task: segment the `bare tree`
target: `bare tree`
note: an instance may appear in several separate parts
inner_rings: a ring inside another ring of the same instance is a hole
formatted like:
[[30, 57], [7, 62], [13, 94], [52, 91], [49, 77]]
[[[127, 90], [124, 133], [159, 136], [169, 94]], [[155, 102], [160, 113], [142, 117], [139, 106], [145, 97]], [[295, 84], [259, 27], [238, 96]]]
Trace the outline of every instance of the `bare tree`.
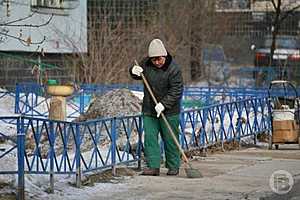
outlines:
[[[139, 60], [146, 56], [148, 43], [154, 38], [157, 37], [162, 38], [167, 45], [170, 52], [174, 55], [176, 54], [187, 46], [187, 32], [182, 30], [187, 29], [188, 19], [183, 11], [177, 13], [169, 12], [173, 15], [176, 14], [178, 15], [185, 17], [184, 20], [180, 20], [176, 21], [168, 19], [166, 13], [165, 13], [162, 21], [160, 17], [163, 13], [156, 12], [157, 16], [145, 16], [144, 20], [148, 23], [143, 23], [139, 21], [133, 16], [129, 24], [121, 19], [112, 23], [108, 21], [109, 15], [104, 17], [100, 23], [97, 19], [93, 20], [92, 16], [90, 16], [90, 22], [88, 34], [88, 43], [89, 45], [87, 54], [80, 53], [74, 53], [68, 60], [70, 66], [76, 66], [77, 75], [77, 79], [79, 82], [90, 83], [124, 83], [132, 81], [128, 73], [128, 68], [133, 64], [135, 59]], [[77, 44], [69, 40], [69, 44], [78, 48]]]
[[120, 22], [113, 28], [105, 21], [99, 24], [94, 21], [90, 25], [88, 33], [88, 53], [82, 53], [78, 45], [68, 37], [64, 38], [66, 43], [67, 43], [78, 50], [71, 55], [66, 57], [66, 64], [73, 67], [76, 74], [76, 78], [79, 82], [86, 83], [112, 83], [123, 82], [128, 79], [127, 72], [127, 68], [134, 57], [133, 54], [135, 47], [132, 41], [128, 40], [128, 35], [123, 30], [123, 24]]
[[270, 59], [269, 57], [270, 62], [269, 62], [272, 67], [274, 62], [273, 58], [274, 52], [276, 48], [276, 41], [278, 33], [279, 33], [280, 27], [284, 21], [288, 16], [293, 14], [296, 10], [300, 8], [300, 3], [293, 3], [295, 4], [289, 3], [283, 4], [283, 0], [271, 0], [271, 2], [275, 12], [271, 22], [272, 26], [271, 28], [272, 34], [272, 41], [270, 55]]
[[[147, 55], [147, 48], [150, 41], [155, 38], [161, 38], [164, 42], [168, 50], [174, 57], [176, 61], [182, 68], [185, 81], [190, 81], [191, 71], [191, 60], [195, 58], [198, 62], [200, 58], [200, 51], [204, 44], [214, 42], [221, 39], [223, 32], [217, 31], [216, 26], [221, 25], [213, 21], [214, 1], [189, 0], [184, 3], [180, 0], [160, 0], [158, 6], [152, 9], [152, 14], [143, 16], [142, 19], [135, 17], [134, 11], [127, 13], [131, 20], [127, 21], [121, 18], [113, 22], [107, 20], [113, 18], [111, 13], [103, 14], [101, 19], [98, 14], [89, 13], [88, 44], [88, 53], [75, 53], [66, 59], [67, 65], [75, 67], [78, 82], [91, 83], [126, 83], [134, 81], [129, 77], [128, 68], [133, 65], [136, 58], [138, 60]], [[69, 40], [69, 44], [77, 48], [81, 48], [73, 41]], [[193, 47], [195, 54], [191, 55], [191, 47]], [[223, 19], [222, 24], [225, 24]]]

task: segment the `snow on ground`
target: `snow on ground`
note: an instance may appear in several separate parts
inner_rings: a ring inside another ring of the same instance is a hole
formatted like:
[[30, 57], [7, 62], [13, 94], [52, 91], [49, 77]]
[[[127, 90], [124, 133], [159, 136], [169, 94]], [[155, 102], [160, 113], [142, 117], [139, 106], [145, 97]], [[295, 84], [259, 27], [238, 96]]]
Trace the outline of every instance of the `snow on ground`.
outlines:
[[[46, 191], [49, 190], [49, 175], [41, 175], [27, 174], [25, 181], [26, 186], [25, 188], [28, 194], [31, 198], [29, 199], [41, 199], [42, 196], [44, 200], [48, 198], [51, 199], [59, 198], [57, 199], [84, 199], [91, 191], [98, 190], [99, 192], [99, 188], [95, 188], [85, 187], [79, 189], [71, 185], [75, 183], [75, 175], [54, 175], [54, 186], [55, 194], [50, 194]], [[100, 150], [102, 156], [104, 160], [108, 159], [107, 165], [111, 164], [110, 159], [110, 154], [108, 154], [108, 148]], [[82, 153], [82, 157], [84, 158], [87, 163], [89, 160], [92, 156], [92, 150], [87, 152]], [[107, 189], [111, 189], [112, 184], [110, 188], [106, 183], [97, 183], [98, 187]], [[70, 153], [69, 156], [71, 163], [75, 156], [75, 155]], [[57, 156], [57, 160], [61, 160], [61, 156]], [[96, 164], [94, 161], [91, 167], [93, 168]], [[98, 166], [101, 166], [100, 160], [98, 160]], [[132, 159], [131, 155], [127, 158]], [[124, 153], [120, 151], [120, 154]], [[108, 158], [105, 156], [108, 155]]]
[[[95, 183], [95, 185], [91, 187], [89, 186], [85, 186], [81, 188], [77, 188], [72, 186], [71, 187], [69, 183], [70, 179], [61, 179], [60, 181], [55, 183], [55, 187], [54, 194], [49, 194], [45, 192], [41, 193], [37, 195], [33, 194], [30, 199], [35, 200], [41, 199], [46, 200], [75, 200], [92, 199], [92, 197], [94, 197], [96, 193], [110, 193], [114, 191], [122, 192], [128, 192], [127, 189], [126, 183], [119, 182], [111, 183]], [[131, 178], [129, 177], [124, 177], [124, 180]], [[121, 196], [120, 199], [122, 199]]]
[[[2, 97], [1, 96], [0, 109], [0, 116], [4, 116], [13, 115], [15, 111], [15, 97], [14, 97], [10, 95], [6, 95]], [[3, 90], [2, 92], [4, 92]]]
[[[69, 184], [75, 182], [75, 175], [55, 175], [54, 181], [55, 191], [53, 195], [48, 193], [50, 181], [49, 180], [49, 175], [41, 175], [27, 174], [25, 177], [25, 191], [27, 199], [69, 199], [80, 200], [92, 195], [96, 191], [104, 191], [108, 192], [116, 187], [116, 183], [98, 183], [93, 187], [75, 188]], [[17, 184], [17, 175], [0, 175], [0, 184], [3, 184], [7, 186], [0, 188], [0, 195], [7, 194], [16, 192]], [[1, 158], [0, 171], [17, 171], [17, 152], [15, 148], [8, 154]], [[14, 112], [15, 110], [14, 106], [15, 98], [9, 94], [0, 98], [0, 116], [15, 116]], [[16, 125], [7, 123], [7, 121], [0, 121], [0, 133], [7, 136], [12, 136], [14, 139], [16, 135]], [[38, 102], [39, 106], [35, 109], [41, 114], [48, 112], [48, 107], [51, 99], [46, 99], [42, 97], [38, 97]], [[10, 140], [4, 142], [0, 142], [0, 156], [6, 150], [13, 148], [16, 144]], [[108, 154], [108, 147], [105, 149], [101, 149], [101, 154], [104, 160], [108, 159], [107, 165], [110, 165], [110, 154]], [[82, 153], [84, 159], [88, 162], [92, 154], [92, 150], [87, 152]], [[67, 105], [67, 113], [69, 114], [74, 112], [75, 105]], [[70, 158], [70, 162], [72, 162], [72, 158], [74, 158], [74, 154], [68, 153]], [[141, 98], [142, 93], [136, 92], [137, 96]], [[127, 159], [132, 159], [132, 155], [128, 155]], [[60, 161], [60, 155], [56, 158]], [[28, 97], [29, 103], [32, 99]], [[123, 155], [122, 151], [118, 152]], [[32, 161], [32, 158], [28, 159]]]
[[130, 91], [141, 100], [143, 99], [144, 93], [140, 91]]

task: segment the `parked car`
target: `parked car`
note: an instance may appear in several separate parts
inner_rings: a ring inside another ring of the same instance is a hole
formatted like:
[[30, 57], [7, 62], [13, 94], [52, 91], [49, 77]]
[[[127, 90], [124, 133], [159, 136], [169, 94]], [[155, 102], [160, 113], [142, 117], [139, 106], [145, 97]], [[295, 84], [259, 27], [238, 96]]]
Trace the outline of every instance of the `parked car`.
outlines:
[[201, 56], [201, 65], [205, 72], [205, 75], [209, 84], [212, 85], [220, 85], [226, 83], [229, 77], [230, 73], [230, 63], [229, 61], [226, 57], [223, 49], [222, 46], [218, 45], [209, 45], [202, 49]]
[[[273, 62], [274, 60], [273, 66], [285, 67], [286, 66], [292, 66], [299, 65], [300, 63], [300, 44], [298, 38], [295, 36], [282, 35], [278, 35], [276, 41], [276, 46], [273, 57]], [[256, 48], [255, 46], [255, 58], [254, 62], [255, 66], [261, 67], [266, 66], [270, 66], [270, 56], [271, 50], [270, 52], [272, 41], [272, 36], [266, 36], [264, 40], [261, 45]]]
[[[274, 60], [273, 66], [285, 67], [288, 66], [296, 66], [300, 64], [300, 45], [299, 40], [296, 36], [282, 35], [278, 35], [276, 38], [276, 45], [273, 57], [273, 62]], [[255, 66], [259, 67], [266, 66], [270, 66], [270, 57], [272, 41], [272, 36], [266, 36], [264, 40], [261, 45], [256, 48], [254, 45], [252, 48], [255, 49], [255, 55], [254, 62]]]
[[[255, 51], [254, 63], [257, 68], [253, 73], [253, 76], [259, 86], [262, 84], [263, 80], [266, 80], [270, 78], [274, 79], [284, 79], [289, 80], [295, 82], [293, 83], [299, 82], [300, 74], [300, 44], [299, 40], [296, 36], [284, 35], [278, 35], [276, 39], [276, 46], [273, 57], [273, 61], [272, 68], [261, 68], [263, 67], [270, 66], [270, 56], [272, 41], [272, 36], [266, 36], [261, 45], [257, 49], [254, 45], [252, 47]], [[270, 76], [269, 70], [273, 70], [272, 77], [268, 77]]]

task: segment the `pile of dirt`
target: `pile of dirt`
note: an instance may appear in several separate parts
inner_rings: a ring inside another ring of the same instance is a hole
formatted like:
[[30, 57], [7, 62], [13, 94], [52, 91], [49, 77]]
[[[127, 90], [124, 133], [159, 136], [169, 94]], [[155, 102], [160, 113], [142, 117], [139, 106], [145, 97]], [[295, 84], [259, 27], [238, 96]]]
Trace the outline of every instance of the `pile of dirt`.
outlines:
[[84, 121], [92, 119], [103, 118], [117, 117], [124, 116], [136, 115], [141, 113], [141, 109], [142, 101], [129, 90], [125, 88], [121, 88], [123, 89], [119, 89], [113, 90], [108, 92], [103, 95], [99, 95], [94, 98], [86, 113], [80, 116], [79, 117], [76, 121]]
[[0, 196], [0, 200], [15, 200], [17, 196], [16, 195], [14, 192], [8, 193], [2, 193], [1, 191]]
[[[96, 96], [86, 112], [75, 120], [77, 122], [82, 122], [90, 120], [105, 118], [125, 116], [136, 115], [141, 113], [141, 109], [142, 101], [137, 97], [129, 90], [125, 88], [110, 91], [102, 95]], [[81, 149], [82, 152], [88, 151], [94, 147], [94, 144], [90, 133], [88, 127], [80, 126], [80, 130], [82, 138], [82, 142]], [[43, 132], [40, 137], [40, 142], [39, 146], [40, 152], [42, 158], [46, 158], [48, 156], [50, 145], [47, 133]], [[62, 154], [64, 145], [62, 135], [59, 130], [64, 128], [62, 127], [59, 129], [56, 126], [57, 136], [55, 143], [55, 151], [57, 155]], [[27, 139], [26, 148], [27, 153], [30, 157], [34, 153], [36, 145], [33, 133], [26, 134]], [[124, 146], [127, 142], [127, 135], [121, 130], [119, 130], [120, 137], [118, 139], [117, 144], [120, 150], [124, 148]], [[110, 137], [105, 133], [101, 133], [99, 141], [99, 148], [104, 147], [110, 144]], [[74, 137], [71, 133], [70, 136], [67, 138], [68, 144], [66, 148], [71, 151], [75, 149]], [[137, 132], [135, 130], [130, 137], [130, 143], [134, 146], [137, 140], [138, 136]], [[101, 126], [97, 124], [98, 128], [100, 131]]]
[[0, 180], [0, 200], [14, 200], [16, 199], [15, 188], [13, 185], [13, 184], [6, 182], [2, 180]]
[[212, 145], [211, 145], [204, 149], [205, 148], [199, 148], [191, 149], [185, 152], [187, 156], [187, 157], [191, 158], [196, 157], [205, 157], [208, 155], [210, 155], [216, 153], [221, 153], [225, 151], [227, 151], [238, 150], [240, 147], [240, 145], [238, 141], [233, 141], [235, 140], [228, 142], [224, 142], [223, 145], [223, 149], [221, 143], [216, 143]]
[[[76, 121], [80, 121], [80, 122], [89, 120], [105, 118], [118, 117], [122, 117], [126, 116], [137, 115], [141, 113], [142, 101], [129, 90], [125, 88], [120, 89], [116, 89], [108, 92], [102, 95], [96, 96], [85, 114], [81, 115]], [[119, 126], [118, 134], [119, 133], [118, 139], [117, 143], [118, 149], [122, 150], [127, 143], [128, 139], [129, 139], [131, 145], [135, 146], [138, 139], [138, 133], [135, 131], [132, 132], [130, 138], [126, 134]], [[87, 151], [93, 147], [93, 143], [91, 140], [90, 134], [87, 134], [87, 130], [83, 130], [83, 127], [80, 127], [81, 132], [84, 136], [82, 141], [83, 145], [81, 148], [81, 151]], [[100, 138], [100, 146], [104, 147], [110, 144], [110, 138], [107, 134], [103, 133]], [[100, 125], [97, 125], [99, 129], [101, 128]], [[132, 149], [129, 150], [132, 151]]]
[[257, 139], [259, 142], [263, 142], [268, 143], [269, 141], [269, 134], [267, 132], [263, 132], [258, 134], [257, 135]]
[[[94, 174], [87, 175], [82, 178], [82, 185], [85, 186], [94, 186], [95, 183], [119, 183], [123, 181], [124, 181], [125, 177], [132, 177], [136, 175], [137, 175], [136, 169], [121, 167], [120, 168], [116, 168], [116, 174], [114, 175], [112, 174], [112, 170], [110, 169], [104, 170], [97, 173], [92, 173]], [[70, 183], [70, 185], [74, 186], [77, 184], [73, 183]]]

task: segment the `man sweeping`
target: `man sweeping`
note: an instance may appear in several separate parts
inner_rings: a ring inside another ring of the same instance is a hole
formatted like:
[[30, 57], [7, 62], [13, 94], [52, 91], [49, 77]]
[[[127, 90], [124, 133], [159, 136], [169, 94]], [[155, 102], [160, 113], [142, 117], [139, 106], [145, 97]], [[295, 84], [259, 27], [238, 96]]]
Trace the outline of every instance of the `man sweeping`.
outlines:
[[180, 101], [183, 91], [183, 80], [181, 70], [172, 57], [165, 47], [163, 43], [160, 39], [153, 39], [148, 48], [148, 56], [138, 65], [136, 64], [129, 70], [132, 77], [137, 80], [141, 80], [141, 72], [148, 81], [154, 94], [158, 101], [157, 105], [152, 99], [148, 90], [144, 88], [144, 94], [142, 110], [145, 138], [144, 136], [145, 154], [147, 166], [148, 167], [143, 170], [142, 175], [155, 176], [159, 176], [160, 172], [160, 146], [158, 140], [158, 134], [160, 134], [164, 144], [166, 162], [164, 163], [168, 169], [167, 175], [175, 176], [179, 174], [180, 160], [180, 153], [166, 125], [166, 124], [160, 116], [163, 111], [178, 141], [179, 139], [179, 125]]

